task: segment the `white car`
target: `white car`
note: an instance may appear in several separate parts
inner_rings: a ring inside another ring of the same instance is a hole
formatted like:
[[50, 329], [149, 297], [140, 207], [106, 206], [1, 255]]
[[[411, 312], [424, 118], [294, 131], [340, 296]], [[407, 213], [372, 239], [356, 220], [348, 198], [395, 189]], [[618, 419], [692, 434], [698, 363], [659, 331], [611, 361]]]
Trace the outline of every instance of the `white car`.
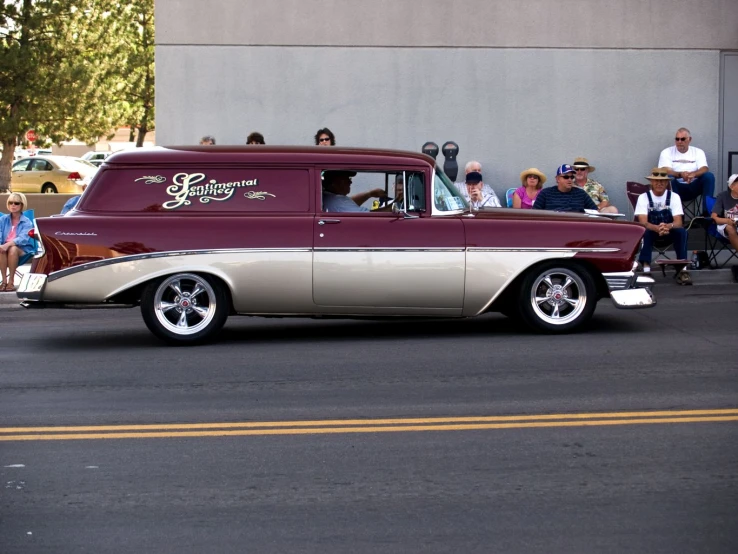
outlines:
[[91, 151], [86, 153], [82, 157], [82, 159], [87, 161], [96, 166], [99, 167], [104, 161], [112, 152], [101, 152]]

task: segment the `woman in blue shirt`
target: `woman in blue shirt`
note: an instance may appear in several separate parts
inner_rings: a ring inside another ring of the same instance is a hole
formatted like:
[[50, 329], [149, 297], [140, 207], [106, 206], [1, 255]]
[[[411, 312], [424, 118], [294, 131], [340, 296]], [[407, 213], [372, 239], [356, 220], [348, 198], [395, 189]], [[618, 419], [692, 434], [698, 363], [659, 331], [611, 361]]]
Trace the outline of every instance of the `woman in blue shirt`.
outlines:
[[29, 219], [22, 214], [27, 204], [26, 196], [21, 193], [11, 193], [7, 199], [7, 209], [9, 213], [0, 217], [0, 271], [1, 275], [0, 292], [11, 292], [15, 290], [14, 285], [15, 272], [18, 266], [20, 258], [26, 254], [33, 252], [34, 243], [28, 234], [33, 225]]

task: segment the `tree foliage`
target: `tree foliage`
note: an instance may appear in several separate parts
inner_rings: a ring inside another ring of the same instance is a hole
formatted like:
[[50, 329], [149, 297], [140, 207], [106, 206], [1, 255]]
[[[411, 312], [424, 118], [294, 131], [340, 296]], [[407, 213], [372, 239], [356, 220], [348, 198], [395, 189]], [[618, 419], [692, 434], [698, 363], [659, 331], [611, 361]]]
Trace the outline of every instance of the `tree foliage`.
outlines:
[[121, 124], [130, 124], [144, 131], [153, 129], [154, 49], [153, 0], [130, 0], [124, 3], [113, 0], [0, 0], [0, 129], [0, 141], [4, 149], [0, 162], [0, 192], [8, 188], [13, 152], [18, 138], [32, 127], [40, 137], [56, 143], [73, 138], [93, 143]]

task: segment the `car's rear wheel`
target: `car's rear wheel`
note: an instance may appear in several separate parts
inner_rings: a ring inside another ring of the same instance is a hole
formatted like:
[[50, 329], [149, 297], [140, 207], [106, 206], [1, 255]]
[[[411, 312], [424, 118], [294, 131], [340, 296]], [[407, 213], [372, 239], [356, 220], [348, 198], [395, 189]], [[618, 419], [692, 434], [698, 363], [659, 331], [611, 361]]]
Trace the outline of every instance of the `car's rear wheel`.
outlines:
[[597, 300], [595, 283], [590, 273], [583, 267], [575, 263], [557, 262], [548, 262], [534, 268], [524, 277], [520, 290], [518, 306], [522, 320], [534, 329], [550, 333], [564, 333], [573, 331], [590, 319], [594, 311]]
[[58, 192], [56, 186], [51, 183], [47, 183], [42, 186], [41, 192], [44, 194], [55, 194]]
[[151, 282], [144, 288], [141, 299], [141, 310], [144, 321], [154, 335], [171, 344], [183, 345], [201, 343], [213, 338], [224, 325], [229, 313], [229, 298], [224, 285], [214, 277], [189, 273], [181, 273]]

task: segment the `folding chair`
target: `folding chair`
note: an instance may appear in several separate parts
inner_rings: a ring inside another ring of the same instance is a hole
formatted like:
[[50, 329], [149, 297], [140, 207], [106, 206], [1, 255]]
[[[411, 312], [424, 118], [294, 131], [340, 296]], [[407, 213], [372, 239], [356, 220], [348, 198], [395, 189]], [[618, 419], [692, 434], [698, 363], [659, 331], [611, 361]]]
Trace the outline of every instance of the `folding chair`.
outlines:
[[514, 188], [508, 188], [506, 192], [506, 205], [509, 209], [513, 207], [513, 195], [516, 189]]
[[[24, 255], [19, 258], [18, 267], [22, 266], [30, 261], [36, 253], [38, 247], [36, 239], [32, 239], [32, 241], [34, 248], [32, 252]], [[27, 217], [33, 223], [35, 219], [35, 213], [33, 209], [23, 210], [23, 215]], [[15, 279], [22, 279], [22, 273], [16, 268], [15, 275]]]
[[[716, 268], [724, 267], [728, 262], [734, 258], [738, 261], [738, 253], [732, 247], [729, 240], [723, 237], [717, 230], [717, 225], [713, 222], [706, 228], [705, 237], [705, 250], [708, 255], [708, 264], [712, 267]], [[713, 197], [705, 197], [705, 202], [708, 213], [712, 213], [716, 199]], [[730, 254], [721, 264], [718, 260], [718, 256], [723, 250], [727, 250]]]

